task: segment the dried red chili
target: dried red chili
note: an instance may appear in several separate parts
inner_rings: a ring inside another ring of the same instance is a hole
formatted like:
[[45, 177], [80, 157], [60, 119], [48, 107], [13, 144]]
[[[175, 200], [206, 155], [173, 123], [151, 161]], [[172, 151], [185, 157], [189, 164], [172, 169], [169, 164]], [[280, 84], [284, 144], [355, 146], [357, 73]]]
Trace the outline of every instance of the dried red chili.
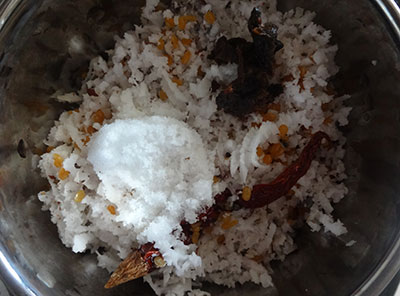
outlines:
[[161, 254], [158, 249], [154, 248], [154, 243], [147, 243], [143, 245], [142, 245], [139, 250], [144, 261], [147, 263], [148, 267], [148, 272], [150, 272], [156, 269], [157, 267], [154, 262], [154, 258], [160, 256], [161, 256]]
[[240, 206], [246, 208], [259, 208], [271, 203], [283, 196], [287, 194], [290, 190], [298, 181], [302, 177], [306, 174], [309, 168], [317, 150], [319, 147], [323, 139], [330, 140], [329, 136], [323, 132], [317, 132], [312, 136], [311, 140], [304, 149], [297, 160], [283, 171], [275, 180], [268, 184], [260, 184], [253, 186], [252, 191], [251, 199], [248, 201], [241, 199], [237, 201]]
[[109, 281], [105, 284], [104, 288], [112, 288], [121, 284], [144, 276], [158, 268], [163, 266], [165, 263], [159, 251], [155, 249], [153, 243], [146, 243], [139, 248], [129, 254], [125, 260], [121, 262], [117, 269], [111, 274]]

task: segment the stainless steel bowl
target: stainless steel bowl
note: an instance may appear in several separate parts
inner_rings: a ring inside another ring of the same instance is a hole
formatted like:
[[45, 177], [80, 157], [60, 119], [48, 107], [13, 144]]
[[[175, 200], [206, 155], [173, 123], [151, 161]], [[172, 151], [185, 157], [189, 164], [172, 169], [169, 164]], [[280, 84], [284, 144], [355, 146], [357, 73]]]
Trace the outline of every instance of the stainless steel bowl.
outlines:
[[[50, 221], [49, 214], [41, 211], [35, 194], [46, 187], [46, 183], [32, 167], [33, 153], [41, 148], [40, 143], [57, 117], [65, 106], [54, 102], [49, 96], [57, 89], [68, 91], [79, 87], [80, 74], [87, 68], [89, 59], [113, 45], [113, 35], [121, 33], [139, 21], [138, 15], [143, 1], [125, 0], [67, 0], [63, 1], [33, 0], [2, 0], [0, 4], [0, 224], [0, 274], [12, 292], [18, 295], [152, 295], [151, 290], [139, 280], [109, 291], [102, 288], [109, 274], [95, 267], [95, 258], [89, 255], [74, 254], [59, 241], [56, 228]], [[285, 262], [273, 264], [275, 288], [262, 289], [254, 285], [243, 285], [234, 290], [210, 285], [205, 287], [215, 295], [338, 295], [378, 295], [400, 268], [400, 196], [400, 61], [399, 56], [400, 34], [400, 12], [394, 0], [279, 0], [279, 7], [282, 11], [298, 6], [317, 11], [316, 21], [333, 31], [333, 42], [338, 43], [340, 49], [336, 60], [342, 70], [333, 81], [340, 93], [351, 94], [350, 104], [353, 108], [349, 126], [345, 129], [348, 139], [346, 162], [349, 177], [347, 184], [350, 190], [347, 199], [337, 206], [335, 213], [348, 226], [349, 234], [345, 237], [336, 238], [325, 234], [312, 233], [306, 228], [301, 230], [296, 239], [300, 249], [288, 257]], [[21, 158], [17, 152], [17, 145], [20, 139], [24, 140], [27, 158]], [[82, 49], [78, 51], [69, 49], [70, 39], [82, 44]], [[345, 243], [352, 238], [358, 242], [352, 247], [346, 247]]]

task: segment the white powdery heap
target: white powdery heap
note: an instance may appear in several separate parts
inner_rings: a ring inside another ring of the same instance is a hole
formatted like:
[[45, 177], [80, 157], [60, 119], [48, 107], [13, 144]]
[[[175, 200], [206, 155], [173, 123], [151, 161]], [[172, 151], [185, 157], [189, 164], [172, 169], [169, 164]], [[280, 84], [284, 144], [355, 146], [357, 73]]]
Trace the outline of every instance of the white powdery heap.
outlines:
[[99, 195], [103, 196], [119, 210], [115, 220], [137, 233], [137, 239], [139, 243], [155, 242], [155, 247], [161, 251], [168, 265], [176, 266], [177, 274], [181, 275], [189, 269], [201, 267], [201, 259], [180, 240], [181, 232], [177, 230], [182, 219], [190, 223], [195, 223], [197, 215], [213, 203], [212, 186], [214, 166], [208, 159], [201, 137], [192, 129], [184, 123], [171, 118], [154, 116], [137, 119], [127, 120], [118, 120], [102, 127], [90, 143], [87, 158], [92, 164], [101, 182], [97, 190]]

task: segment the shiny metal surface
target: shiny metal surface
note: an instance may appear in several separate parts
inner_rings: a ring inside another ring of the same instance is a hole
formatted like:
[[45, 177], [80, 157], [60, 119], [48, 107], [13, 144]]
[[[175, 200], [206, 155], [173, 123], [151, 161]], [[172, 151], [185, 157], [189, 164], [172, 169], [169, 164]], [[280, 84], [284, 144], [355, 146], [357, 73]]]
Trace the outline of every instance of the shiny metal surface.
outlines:
[[390, 24], [396, 39], [400, 40], [400, 14], [399, 7], [398, 3], [394, 0], [378, 0], [374, 2], [379, 8], [386, 18], [387, 20]]
[[[48, 213], [42, 212], [35, 196], [37, 192], [46, 188], [46, 183], [32, 167], [36, 152], [44, 147], [39, 144], [63, 108], [73, 107], [56, 103], [50, 96], [57, 89], [68, 91], [78, 88], [81, 75], [87, 67], [89, 59], [113, 45], [113, 34], [120, 34], [139, 22], [140, 7], [144, 1], [124, 0], [105, 1], [85, 0], [52, 1], [38, 0], [2, 0], [0, 6], [0, 274], [16, 295], [152, 295], [151, 290], [139, 280], [107, 292], [102, 287], [108, 277], [106, 272], [95, 267], [95, 258], [89, 255], [74, 254], [59, 241], [56, 228], [50, 221]], [[400, 63], [398, 46], [400, 42], [400, 12], [394, 0], [279, 0], [279, 8], [284, 11], [299, 5], [317, 12], [316, 21], [333, 31], [333, 42], [338, 43], [340, 48], [337, 58], [341, 71], [334, 80], [338, 92], [353, 95], [349, 103], [353, 108], [349, 125], [345, 130], [348, 137], [346, 164], [349, 176], [347, 184], [350, 190], [347, 199], [336, 207], [335, 213], [348, 227], [350, 232], [346, 237], [337, 238], [324, 234], [311, 233], [304, 227], [295, 239], [300, 248], [284, 262], [273, 264], [275, 289], [262, 289], [253, 285], [245, 285], [233, 290], [210, 285], [206, 287], [214, 295], [328, 295], [332, 296], [349, 295], [377, 296], [400, 268], [400, 138]], [[20, 139], [24, 140], [28, 158], [22, 159], [15, 150]], [[82, 43], [82, 51], [70, 51], [68, 44], [72, 37]], [[352, 238], [358, 243], [350, 248], [344, 246]], [[377, 60], [377, 65], [373, 66], [371, 60]]]

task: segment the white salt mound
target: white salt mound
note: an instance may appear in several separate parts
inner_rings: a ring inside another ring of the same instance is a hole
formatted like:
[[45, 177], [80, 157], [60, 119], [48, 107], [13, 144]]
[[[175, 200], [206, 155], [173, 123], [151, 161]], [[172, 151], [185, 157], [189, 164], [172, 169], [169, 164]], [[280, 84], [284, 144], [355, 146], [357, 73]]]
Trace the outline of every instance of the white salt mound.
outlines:
[[155, 247], [159, 248], [167, 263], [177, 266], [180, 274], [189, 268], [200, 267], [201, 261], [196, 254], [185, 255], [188, 249], [180, 239], [179, 224], [183, 219], [194, 224], [199, 213], [213, 203], [212, 186], [214, 166], [208, 159], [204, 145], [199, 134], [184, 123], [175, 119], [157, 116], [151, 116], [138, 119], [124, 120], [118, 120], [102, 127], [90, 143], [88, 150], [88, 158], [101, 182], [97, 193], [103, 196], [118, 208], [117, 222], [122, 222], [124, 226], [131, 227], [133, 231], [140, 233], [137, 238], [139, 243], [156, 242]]

